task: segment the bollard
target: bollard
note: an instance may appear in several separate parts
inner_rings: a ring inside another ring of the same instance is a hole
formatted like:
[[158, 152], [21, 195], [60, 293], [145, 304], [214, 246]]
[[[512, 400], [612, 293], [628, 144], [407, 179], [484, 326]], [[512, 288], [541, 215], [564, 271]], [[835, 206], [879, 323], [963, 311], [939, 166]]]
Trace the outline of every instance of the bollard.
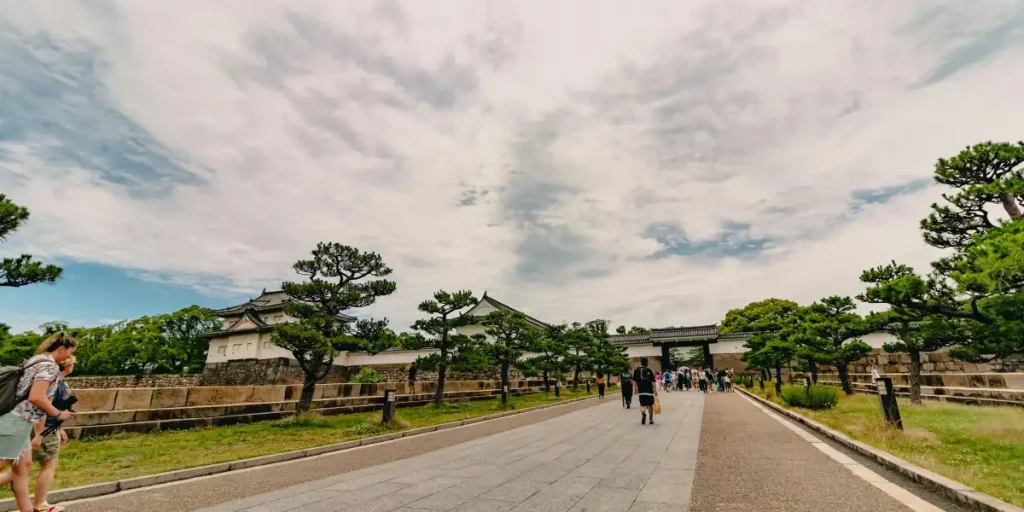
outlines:
[[392, 389], [385, 389], [384, 394], [383, 414], [382, 421], [383, 424], [390, 424], [393, 420], [395, 415], [395, 411], [397, 403], [396, 398], [396, 391]]
[[902, 420], [893, 387], [891, 378], [880, 378], [875, 381], [880, 402], [885, 419], [888, 424], [895, 427], [900, 430], [903, 430]]

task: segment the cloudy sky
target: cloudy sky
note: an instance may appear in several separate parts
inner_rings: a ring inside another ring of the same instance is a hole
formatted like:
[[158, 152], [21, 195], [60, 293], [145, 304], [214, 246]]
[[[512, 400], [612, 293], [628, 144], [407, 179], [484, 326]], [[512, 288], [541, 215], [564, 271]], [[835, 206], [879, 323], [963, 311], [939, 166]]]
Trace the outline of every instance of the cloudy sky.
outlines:
[[0, 291], [0, 320], [22, 331], [53, 319], [93, 325], [198, 304], [217, 307], [239, 302], [292, 277], [291, 265], [320, 241], [336, 241], [379, 252], [395, 270], [398, 292], [359, 314], [387, 316], [401, 331], [416, 317], [415, 305], [439, 288], [484, 291], [547, 322], [608, 318], [615, 324], [659, 326], [719, 322], [728, 309], [771, 296], [808, 302], [829, 294], [856, 294], [860, 270], [895, 259], [923, 268], [936, 254], [923, 243], [916, 225], [943, 191], [930, 183], [933, 161], [981, 140], [1019, 140], [1024, 134], [1024, 5], [1019, 1], [619, 1], [279, 1], [275, 0], [31, 2], [0, 0], [0, 191], [32, 210], [31, 222], [0, 246], [3, 255], [25, 251], [65, 266], [66, 276], [59, 284]]

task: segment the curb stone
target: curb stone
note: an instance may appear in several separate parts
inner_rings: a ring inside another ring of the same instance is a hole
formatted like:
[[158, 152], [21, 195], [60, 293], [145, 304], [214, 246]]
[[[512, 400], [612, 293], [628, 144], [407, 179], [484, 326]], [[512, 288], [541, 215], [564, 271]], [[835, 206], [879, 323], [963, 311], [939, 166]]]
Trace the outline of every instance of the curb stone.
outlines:
[[947, 497], [981, 512], [1024, 512], [1021, 508], [976, 490], [964, 484], [957, 482], [915, 465], [893, 455], [853, 439], [813, 420], [753, 394], [742, 389], [736, 388], [745, 395], [798, 423], [802, 424], [844, 446], [922, 485], [941, 492]]
[[[114, 481], [56, 490], [49, 493], [50, 501], [59, 503], [103, 496], [121, 492], [251, 468], [343, 451], [384, 442], [502, 418], [513, 415], [566, 405], [595, 398], [595, 395], [532, 407], [414, 429], [340, 443], [204, 466]], [[0, 500], [0, 511], [16, 510], [13, 497]]]

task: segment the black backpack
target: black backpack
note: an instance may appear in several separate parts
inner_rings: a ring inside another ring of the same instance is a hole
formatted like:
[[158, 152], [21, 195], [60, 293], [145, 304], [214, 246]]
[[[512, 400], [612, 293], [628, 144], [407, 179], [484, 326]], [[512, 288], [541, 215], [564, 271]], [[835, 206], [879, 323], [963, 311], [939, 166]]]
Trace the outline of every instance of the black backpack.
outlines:
[[6, 414], [12, 410], [21, 402], [25, 400], [27, 396], [17, 396], [17, 388], [26, 369], [26, 363], [19, 366], [6, 366], [0, 367], [0, 415]]

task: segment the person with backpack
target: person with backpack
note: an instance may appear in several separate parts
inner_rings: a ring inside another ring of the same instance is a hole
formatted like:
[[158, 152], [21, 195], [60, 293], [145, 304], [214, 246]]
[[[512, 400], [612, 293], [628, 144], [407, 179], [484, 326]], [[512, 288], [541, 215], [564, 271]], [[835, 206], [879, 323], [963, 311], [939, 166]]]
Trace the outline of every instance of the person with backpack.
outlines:
[[629, 409], [631, 405], [634, 392], [630, 373], [628, 371], [620, 375], [621, 390], [623, 405], [626, 409]]
[[[6, 367], [0, 370], [0, 458], [0, 471], [11, 465], [11, 482], [19, 512], [38, 512], [32, 502], [29, 487], [29, 476], [32, 459], [32, 451], [42, 445], [42, 433], [46, 416], [53, 416], [59, 421], [65, 421], [74, 417], [74, 412], [58, 410], [51, 402], [57, 390], [61, 372], [57, 364], [70, 358], [78, 344], [74, 338], [60, 331], [47, 338], [38, 348], [35, 355], [18, 367]], [[54, 511], [55, 507], [41, 510]]]
[[[58, 465], [60, 445], [67, 442], [67, 434], [61, 427], [62, 422], [53, 416], [47, 416], [40, 446], [33, 451], [33, 457], [40, 464], [41, 468], [36, 480], [33, 496], [35, 511], [54, 512], [63, 512], [65, 507], [50, 505], [47, 501], [47, 494], [53, 483]], [[61, 378], [54, 396], [50, 401], [56, 408], [62, 411], [70, 409], [74, 402], [69, 389], [64, 379], [73, 372], [76, 360], [73, 356], [57, 364], [61, 370]], [[0, 487], [10, 483], [13, 473], [5, 473], [0, 476]]]
[[654, 403], [657, 392], [656, 382], [657, 378], [655, 373], [648, 366], [648, 360], [645, 356], [640, 359], [640, 366], [636, 368], [632, 376], [633, 386], [637, 393], [642, 414], [642, 425], [647, 424], [647, 419], [649, 413], [650, 415], [650, 423], [654, 425]]

